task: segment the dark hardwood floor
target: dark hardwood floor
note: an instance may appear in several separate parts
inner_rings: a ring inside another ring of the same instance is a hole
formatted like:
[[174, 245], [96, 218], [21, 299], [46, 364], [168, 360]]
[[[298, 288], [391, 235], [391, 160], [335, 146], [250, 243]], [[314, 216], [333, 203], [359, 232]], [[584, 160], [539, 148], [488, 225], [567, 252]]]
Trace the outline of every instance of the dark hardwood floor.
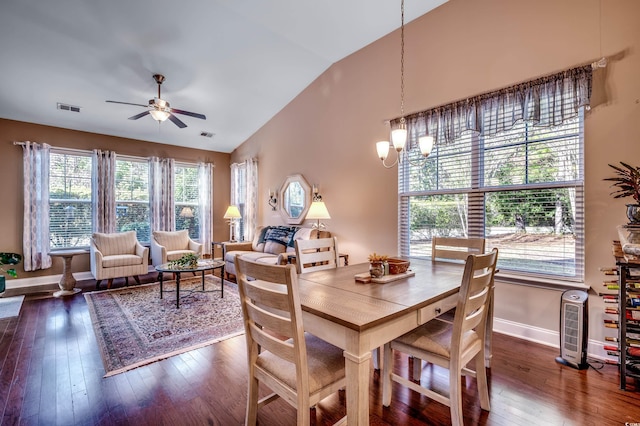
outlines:
[[[0, 320], [0, 425], [243, 425], [246, 399], [246, 364], [244, 335], [104, 379], [104, 371], [84, 297], [80, 294], [68, 298], [56, 299], [47, 294], [27, 296], [19, 318]], [[640, 389], [619, 390], [617, 366], [609, 365], [580, 371], [555, 363], [558, 350], [494, 333], [494, 355], [490, 372], [491, 412], [482, 412], [476, 397], [475, 379], [468, 379], [464, 392], [464, 420], [467, 425], [621, 425], [640, 421]], [[381, 384], [377, 373], [372, 370], [371, 379], [370, 412], [372, 425], [445, 425], [450, 423], [448, 408], [395, 384], [391, 408], [383, 408], [381, 401]], [[280, 399], [259, 411], [259, 422], [263, 425], [294, 425], [295, 411]], [[321, 402], [316, 410], [315, 425], [332, 424], [345, 414], [344, 393], [338, 393]], [[436, 367], [425, 367], [421, 378], [423, 382], [442, 387], [448, 385], [446, 372]], [[408, 375], [410, 362], [406, 357], [396, 357], [396, 370]], [[86, 291], [94, 290], [95, 280], [78, 283]], [[155, 277], [149, 274], [143, 281], [154, 281]], [[116, 280], [114, 287], [124, 284]]]

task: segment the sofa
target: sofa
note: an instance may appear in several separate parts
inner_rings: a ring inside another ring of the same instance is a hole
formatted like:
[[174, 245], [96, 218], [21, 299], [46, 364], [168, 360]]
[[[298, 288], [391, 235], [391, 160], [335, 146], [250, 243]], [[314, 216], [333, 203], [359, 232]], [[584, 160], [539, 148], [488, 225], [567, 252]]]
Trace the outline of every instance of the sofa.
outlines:
[[[223, 244], [223, 256], [225, 263], [225, 272], [228, 279], [230, 275], [236, 276], [234, 260], [237, 254], [244, 256], [256, 261], [271, 264], [285, 264], [290, 263], [290, 257], [295, 257], [295, 241], [299, 239], [306, 239], [317, 238], [317, 230], [315, 229], [284, 225], [280, 226], [261, 226], [256, 228], [253, 240], [244, 242], [227, 242]], [[325, 238], [330, 237], [330, 232], [324, 231], [320, 231], [320, 237]]]

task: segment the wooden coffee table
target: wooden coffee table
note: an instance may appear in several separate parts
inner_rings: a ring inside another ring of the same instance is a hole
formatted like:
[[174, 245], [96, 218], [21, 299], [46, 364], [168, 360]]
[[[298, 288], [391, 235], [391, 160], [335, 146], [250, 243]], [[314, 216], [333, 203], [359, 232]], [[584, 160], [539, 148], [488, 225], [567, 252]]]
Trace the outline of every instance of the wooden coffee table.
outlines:
[[179, 308], [180, 294], [180, 282], [181, 274], [185, 272], [195, 273], [200, 272], [202, 276], [202, 291], [205, 291], [205, 272], [214, 270], [220, 268], [221, 272], [220, 276], [221, 280], [220, 290], [222, 299], [224, 296], [224, 261], [220, 260], [200, 260], [196, 267], [179, 267], [171, 266], [170, 262], [155, 267], [156, 271], [158, 271], [158, 276], [160, 284], [160, 298], [163, 299], [163, 277], [164, 273], [171, 273], [176, 275], [176, 308]]

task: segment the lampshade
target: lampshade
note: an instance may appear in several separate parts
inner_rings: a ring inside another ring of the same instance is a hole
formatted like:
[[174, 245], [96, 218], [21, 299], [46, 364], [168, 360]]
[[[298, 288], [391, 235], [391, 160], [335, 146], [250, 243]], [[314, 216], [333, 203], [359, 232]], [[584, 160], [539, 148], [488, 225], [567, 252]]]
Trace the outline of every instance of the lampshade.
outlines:
[[180, 215], [182, 217], [190, 218], [194, 217], [193, 210], [189, 207], [185, 207], [181, 210]]
[[433, 147], [433, 144], [434, 140], [433, 136], [423, 136], [419, 138], [419, 145], [421, 152], [424, 157], [426, 157], [430, 154]]
[[328, 211], [323, 201], [313, 201], [306, 216], [306, 219], [331, 219]]
[[233, 205], [229, 206], [224, 215], [223, 218], [228, 219], [236, 219], [241, 218], [241, 215], [237, 206]]
[[407, 139], [407, 130], [405, 126], [395, 129], [391, 133], [391, 137], [394, 148], [399, 152], [403, 150], [405, 146]]
[[152, 109], [151, 111], [150, 109], [150, 115], [157, 121], [162, 122], [166, 120], [169, 116], [168, 112], [156, 109]]
[[376, 145], [378, 156], [380, 159], [384, 161], [387, 157], [389, 152], [389, 142], [387, 141], [378, 141]]

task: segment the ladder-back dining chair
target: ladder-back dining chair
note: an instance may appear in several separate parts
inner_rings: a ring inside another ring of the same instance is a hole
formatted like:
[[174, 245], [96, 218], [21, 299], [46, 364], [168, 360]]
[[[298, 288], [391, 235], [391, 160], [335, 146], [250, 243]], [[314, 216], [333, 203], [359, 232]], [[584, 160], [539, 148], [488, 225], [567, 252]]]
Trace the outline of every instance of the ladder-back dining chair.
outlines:
[[[271, 265], [252, 261], [237, 255], [235, 261], [237, 280], [243, 313], [246, 336], [249, 373], [248, 396], [245, 425], [256, 425], [258, 408], [280, 397], [297, 409], [297, 425], [310, 425], [310, 408], [329, 395], [346, 386], [345, 371], [345, 362], [342, 350], [314, 336], [304, 332], [298, 288], [297, 274], [293, 265]], [[273, 393], [259, 400], [259, 383], [267, 386]], [[341, 421], [346, 421], [346, 415]]]
[[296, 262], [296, 268], [298, 273], [302, 273], [335, 268], [339, 266], [339, 255], [336, 237], [327, 238], [300, 240], [295, 240]]
[[[485, 337], [491, 289], [493, 285], [495, 271], [499, 250], [493, 249], [490, 253], [467, 256], [453, 324], [436, 319], [432, 320], [394, 340], [384, 345], [383, 375], [383, 406], [390, 406], [393, 380], [432, 399], [450, 407], [452, 425], [463, 425], [461, 375], [476, 377], [481, 409], [490, 411], [489, 392], [485, 364]], [[392, 350], [398, 351], [448, 369], [449, 373], [449, 395], [440, 393], [393, 373], [392, 358]], [[466, 367], [471, 361], [475, 361], [475, 371]]]

